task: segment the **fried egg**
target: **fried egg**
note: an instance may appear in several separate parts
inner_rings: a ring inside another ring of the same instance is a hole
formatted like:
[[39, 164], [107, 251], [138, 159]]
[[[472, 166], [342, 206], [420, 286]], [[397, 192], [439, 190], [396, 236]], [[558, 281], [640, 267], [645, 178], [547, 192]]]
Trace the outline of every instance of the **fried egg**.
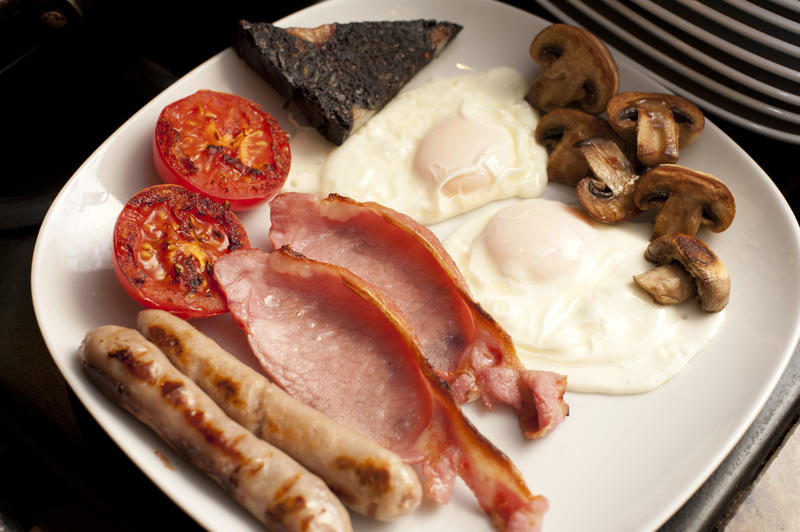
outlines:
[[360, 201], [375, 201], [411, 216], [425, 224], [442, 221], [500, 198], [540, 196], [547, 182], [546, 169], [547, 152], [533, 138], [538, 116], [524, 98], [530, 84], [512, 68], [502, 67], [483, 72], [474, 72], [454, 77], [434, 80], [415, 89], [402, 92], [339, 147], [326, 149], [321, 137], [307, 130], [299, 130], [292, 139], [293, 166], [284, 189], [323, 196], [335, 192]]
[[653, 389], [679, 373], [689, 360], [710, 343], [720, 327], [724, 312], [712, 314], [703, 312], [695, 300], [672, 306], [660, 306], [634, 284], [631, 277], [655, 266], [643, 258], [653, 228], [650, 223], [600, 224], [565, 203], [543, 198], [489, 205], [457, 229], [445, 241], [445, 247], [463, 272], [476, 299], [512, 336], [520, 358], [527, 367], [567, 374], [569, 391], [607, 393], [638, 393]]

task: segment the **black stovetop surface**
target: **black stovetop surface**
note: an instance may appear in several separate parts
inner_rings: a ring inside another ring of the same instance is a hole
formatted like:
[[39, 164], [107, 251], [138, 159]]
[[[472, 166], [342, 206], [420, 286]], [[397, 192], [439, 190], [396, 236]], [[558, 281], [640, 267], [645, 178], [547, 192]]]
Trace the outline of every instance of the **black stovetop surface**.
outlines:
[[[233, 25], [239, 18], [274, 20], [315, 2], [311, 0], [274, 3], [227, 0], [216, 4], [213, 12], [189, 2], [85, 2], [83, 17], [71, 18], [63, 28], [29, 33], [29, 42], [17, 42], [17, 56], [0, 55], [0, 100], [3, 110], [3, 185], [0, 200], [0, 338], [4, 338], [0, 366], [0, 530], [82, 530], [201, 529], [150, 482], [97, 425], [66, 385], [45, 347], [34, 316], [30, 292], [30, 266], [38, 225], [57, 192], [88, 156], [131, 115], [179, 77], [230, 44]], [[665, 531], [710, 529], [720, 527], [794, 423], [800, 410], [800, 359], [797, 354], [764, 410], [734, 451], [696, 495], [664, 527]], [[796, 167], [784, 163], [796, 147], [746, 131], [710, 114], [710, 118], [746, 150], [777, 184], [796, 213], [800, 207], [800, 175]], [[552, 15], [531, 2], [516, 0], [508, 2], [552, 21]], [[5, 22], [0, 10], [0, 50]]]

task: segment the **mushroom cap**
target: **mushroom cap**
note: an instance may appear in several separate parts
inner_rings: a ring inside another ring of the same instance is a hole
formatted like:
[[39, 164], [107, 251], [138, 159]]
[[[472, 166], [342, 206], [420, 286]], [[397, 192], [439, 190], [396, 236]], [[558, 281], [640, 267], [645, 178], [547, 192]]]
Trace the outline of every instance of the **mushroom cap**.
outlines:
[[728, 272], [720, 258], [703, 242], [689, 235], [678, 233], [674, 233], [659, 237], [651, 242], [645, 253], [645, 259], [660, 265], [678, 261], [696, 282], [698, 295], [702, 309], [709, 312], [718, 312], [726, 306], [729, 299], [730, 289], [730, 280]]
[[695, 236], [701, 225], [706, 225], [712, 232], [722, 232], [730, 226], [734, 218], [736, 209], [733, 195], [724, 183], [712, 175], [675, 164], [662, 164], [650, 170], [640, 177], [636, 184], [633, 195], [634, 202], [639, 209], [644, 210], [656, 207], [660, 209], [655, 218], [653, 239], [670, 233], [683, 233]]
[[638, 176], [632, 164], [618, 144], [605, 137], [596, 137], [578, 142], [576, 146], [583, 154], [593, 174], [582, 179], [576, 186], [578, 200], [589, 215], [596, 220], [605, 223], [616, 223], [627, 220], [643, 212], [637, 208], [633, 199], [633, 192]]
[[561, 108], [546, 113], [539, 121], [534, 133], [535, 140], [546, 148], [550, 154], [547, 165], [548, 180], [575, 186], [581, 179], [591, 174], [590, 169], [585, 157], [575, 144], [580, 141], [596, 137], [605, 137], [610, 138], [621, 147], [625, 144], [614, 131], [605, 119], [587, 113], [577, 109]]
[[530, 55], [534, 61], [545, 69], [532, 86], [526, 98], [533, 105], [545, 111], [549, 111], [576, 103], [587, 113], [598, 114], [604, 111], [609, 100], [619, 90], [619, 76], [617, 66], [605, 45], [591, 33], [581, 28], [559, 23], [551, 25], [537, 34], [530, 46]]
[[635, 92], [620, 92], [610, 99], [606, 108], [609, 123], [622, 138], [637, 145], [637, 155], [642, 164], [653, 166], [663, 163], [675, 163], [679, 158], [679, 150], [693, 143], [699, 136], [704, 127], [704, 117], [701, 110], [693, 103], [679, 96], [670, 94]]

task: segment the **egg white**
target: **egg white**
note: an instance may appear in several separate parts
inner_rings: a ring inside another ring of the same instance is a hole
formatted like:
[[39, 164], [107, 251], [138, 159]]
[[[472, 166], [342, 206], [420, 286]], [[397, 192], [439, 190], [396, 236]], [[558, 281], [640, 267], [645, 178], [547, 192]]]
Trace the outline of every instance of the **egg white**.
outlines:
[[485, 72], [475, 72], [449, 78], [433, 80], [415, 89], [402, 92], [339, 147], [334, 147], [308, 128], [300, 128], [291, 138], [293, 162], [284, 190], [313, 193], [321, 197], [334, 192], [362, 201], [375, 201], [411, 216], [425, 224], [436, 223], [500, 198], [540, 196], [547, 183], [546, 169], [547, 153], [532, 137], [539, 116], [524, 99], [530, 83], [511, 68], [501, 67]]
[[[710, 343], [720, 327], [724, 313], [707, 314], [693, 301], [670, 307], [660, 306], [632, 282], [632, 276], [654, 267], [642, 257], [652, 230], [650, 223], [599, 224], [562, 203], [539, 199], [512, 200], [507, 198], [539, 198], [547, 184], [545, 149], [533, 140], [538, 115], [523, 99], [530, 85], [515, 70], [503, 67], [432, 81], [398, 95], [340, 147], [333, 146], [311, 127], [297, 127], [291, 138], [293, 162], [284, 190], [311, 193], [321, 197], [334, 192], [362, 201], [375, 201], [411, 216], [441, 235], [456, 230], [444, 241], [480, 304], [511, 334], [521, 360], [528, 368], [554, 371], [568, 375], [568, 390], [618, 394], [651, 391], [679, 373], [689, 360]], [[504, 208], [531, 210], [535, 214], [489, 223]]]
[[445, 240], [446, 248], [462, 271], [477, 300], [511, 335], [521, 360], [530, 369], [550, 370], [567, 375], [568, 389], [572, 391], [618, 394], [644, 392], [656, 388], [680, 372], [685, 365], [713, 339], [722, 324], [724, 312], [712, 314], [703, 312], [694, 300], [672, 306], [661, 306], [634, 284], [631, 277], [655, 266], [643, 258], [652, 229], [650, 223], [600, 224], [589, 219], [578, 210], [559, 202], [542, 199], [530, 199], [519, 202], [502, 202], [477, 212]]

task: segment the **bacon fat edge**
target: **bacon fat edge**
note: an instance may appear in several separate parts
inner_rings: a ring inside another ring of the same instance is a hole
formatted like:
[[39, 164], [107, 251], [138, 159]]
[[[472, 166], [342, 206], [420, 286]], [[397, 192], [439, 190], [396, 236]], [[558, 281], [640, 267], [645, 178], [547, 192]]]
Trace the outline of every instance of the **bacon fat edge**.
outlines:
[[448, 501], [456, 475], [463, 479], [498, 529], [506, 531], [539, 530], [547, 504], [545, 497], [531, 494], [516, 466], [505, 455], [480, 434], [463, 415], [449, 391], [422, 354], [413, 331], [389, 298], [344, 268], [311, 260], [285, 247], [271, 253], [255, 250], [237, 251], [222, 258], [215, 264], [215, 275], [225, 295], [232, 316], [246, 334], [252, 349], [268, 376], [290, 394], [354, 430], [364, 434], [399, 454], [409, 463], [421, 463], [426, 494], [439, 502]]
[[310, 258], [343, 266], [381, 290], [395, 302], [415, 330], [424, 354], [440, 377], [448, 383], [456, 400], [463, 403], [480, 396], [490, 410], [495, 402], [507, 403], [516, 409], [522, 430], [528, 438], [540, 438], [555, 429], [568, 413], [568, 405], [562, 400], [566, 387], [566, 377], [552, 372], [527, 370], [518, 358], [510, 336], [472, 297], [465, 279], [436, 236], [428, 229], [407, 216], [375, 203], [362, 203], [334, 194], [321, 201], [309, 194], [285, 193], [276, 197], [271, 204], [271, 222], [270, 237], [275, 248], [286, 245]]

